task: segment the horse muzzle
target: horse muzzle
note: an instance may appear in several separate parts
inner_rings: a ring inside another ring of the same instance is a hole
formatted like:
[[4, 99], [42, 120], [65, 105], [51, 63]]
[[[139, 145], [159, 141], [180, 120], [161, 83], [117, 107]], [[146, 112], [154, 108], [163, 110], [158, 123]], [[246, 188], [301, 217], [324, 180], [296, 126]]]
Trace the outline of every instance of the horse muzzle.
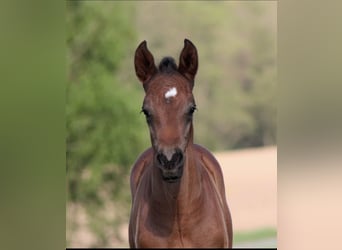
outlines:
[[179, 148], [172, 150], [159, 151], [156, 155], [156, 161], [159, 168], [160, 168], [163, 179], [168, 182], [177, 182], [181, 177], [183, 172], [184, 158], [184, 154]]

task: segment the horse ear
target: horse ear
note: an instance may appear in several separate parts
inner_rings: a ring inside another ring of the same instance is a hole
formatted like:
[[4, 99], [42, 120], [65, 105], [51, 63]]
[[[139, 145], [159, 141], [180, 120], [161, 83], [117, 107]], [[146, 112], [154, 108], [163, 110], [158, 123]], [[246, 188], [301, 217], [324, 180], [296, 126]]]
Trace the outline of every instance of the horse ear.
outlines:
[[178, 70], [179, 72], [192, 82], [193, 82], [198, 68], [198, 59], [197, 50], [190, 40], [186, 39], [184, 41], [184, 47], [180, 55]]
[[138, 78], [143, 84], [143, 85], [146, 90], [146, 84], [157, 71], [157, 69], [155, 65], [153, 56], [147, 48], [147, 41], [142, 41], [136, 50], [135, 55], [135, 62], [134, 60], [136, 74]]

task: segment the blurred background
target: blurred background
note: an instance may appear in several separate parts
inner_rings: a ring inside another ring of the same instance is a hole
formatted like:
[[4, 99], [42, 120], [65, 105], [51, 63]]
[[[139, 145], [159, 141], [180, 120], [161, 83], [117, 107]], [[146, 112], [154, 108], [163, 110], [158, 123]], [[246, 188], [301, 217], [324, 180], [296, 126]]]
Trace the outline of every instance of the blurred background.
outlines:
[[195, 142], [206, 147], [214, 153], [221, 165], [224, 175], [228, 202], [233, 217], [234, 237], [234, 247], [276, 247], [277, 223], [276, 219], [277, 179], [276, 117], [277, 41], [277, 3], [273, 1], [206, 1], [194, 2], [176, 1], [172, 2], [122, 1], [68, 1], [66, 5], [67, 63], [66, 112], [67, 202], [66, 235], [67, 247], [128, 247], [127, 227], [130, 209], [129, 173], [132, 165], [141, 152], [151, 145], [144, 117], [140, 112], [144, 93], [143, 89], [135, 74], [133, 61], [135, 49], [142, 40], [146, 40], [157, 64], [163, 56], [173, 56], [177, 61], [185, 38], [191, 39], [199, 51], [199, 68], [195, 84], [194, 93], [198, 109], [194, 117]]

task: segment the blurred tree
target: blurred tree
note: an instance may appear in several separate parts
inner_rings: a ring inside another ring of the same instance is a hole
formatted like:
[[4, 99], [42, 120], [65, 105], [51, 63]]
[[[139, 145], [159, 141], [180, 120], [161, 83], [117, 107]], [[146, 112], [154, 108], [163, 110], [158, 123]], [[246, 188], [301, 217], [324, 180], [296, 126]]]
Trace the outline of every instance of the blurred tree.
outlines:
[[125, 82], [121, 82], [120, 73], [126, 65], [122, 64], [127, 56], [132, 57], [130, 51], [136, 46], [135, 39], [134, 21], [130, 17], [134, 12], [134, 5], [117, 2], [110, 3], [100, 2], [95, 4], [87, 1], [68, 1], [66, 5], [68, 82], [66, 89], [66, 128], [67, 132], [66, 145], [68, 199], [74, 202], [82, 203], [87, 207], [97, 206], [109, 199], [128, 205], [129, 201], [128, 176], [131, 165], [148, 143], [148, 135], [140, 128], [145, 128], [144, 119], [139, 116], [141, 93]]

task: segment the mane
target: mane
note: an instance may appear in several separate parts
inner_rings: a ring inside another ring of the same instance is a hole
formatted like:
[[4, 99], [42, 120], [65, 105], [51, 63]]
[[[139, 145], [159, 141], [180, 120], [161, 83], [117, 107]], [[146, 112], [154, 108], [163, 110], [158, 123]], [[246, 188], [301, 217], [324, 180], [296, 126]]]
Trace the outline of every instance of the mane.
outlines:
[[164, 73], [171, 73], [177, 71], [177, 66], [175, 62], [174, 58], [170, 57], [164, 57], [161, 61], [159, 65], [159, 72]]

